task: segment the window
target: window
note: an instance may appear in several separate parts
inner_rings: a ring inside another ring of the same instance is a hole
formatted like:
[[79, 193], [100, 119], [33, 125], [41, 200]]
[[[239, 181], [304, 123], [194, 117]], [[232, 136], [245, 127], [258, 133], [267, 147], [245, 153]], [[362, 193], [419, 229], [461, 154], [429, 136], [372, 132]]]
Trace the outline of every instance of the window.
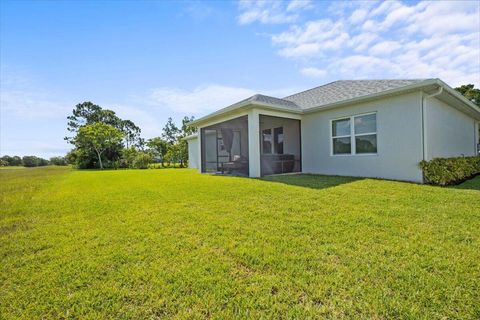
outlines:
[[350, 118], [341, 119], [332, 121], [332, 127], [333, 149], [333, 154], [351, 154], [351, 131]]
[[272, 152], [272, 130], [270, 129], [264, 129], [262, 132], [262, 150], [263, 154], [271, 154]]
[[282, 154], [284, 153], [283, 151], [284, 143], [283, 127], [277, 127], [279, 128], [274, 128], [274, 153], [277, 154]]
[[369, 114], [354, 117], [355, 145], [356, 149], [355, 154], [376, 153], [377, 151], [377, 145], [376, 122], [376, 114]]
[[377, 138], [376, 117], [376, 113], [371, 114], [359, 115], [332, 121], [332, 154], [335, 155], [368, 154], [377, 154]]

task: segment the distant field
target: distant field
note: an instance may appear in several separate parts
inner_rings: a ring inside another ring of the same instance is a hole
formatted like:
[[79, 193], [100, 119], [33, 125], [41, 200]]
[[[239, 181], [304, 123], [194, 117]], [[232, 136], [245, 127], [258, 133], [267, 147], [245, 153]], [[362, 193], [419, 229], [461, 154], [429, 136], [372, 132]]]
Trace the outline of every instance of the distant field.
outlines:
[[480, 176], [457, 188], [443, 188], [388, 181], [307, 175], [272, 177], [265, 180], [202, 175], [187, 169], [98, 171], [80, 171], [56, 166], [23, 170], [0, 170], [0, 319], [119, 318], [126, 319], [183, 318], [343, 318], [480, 319]]

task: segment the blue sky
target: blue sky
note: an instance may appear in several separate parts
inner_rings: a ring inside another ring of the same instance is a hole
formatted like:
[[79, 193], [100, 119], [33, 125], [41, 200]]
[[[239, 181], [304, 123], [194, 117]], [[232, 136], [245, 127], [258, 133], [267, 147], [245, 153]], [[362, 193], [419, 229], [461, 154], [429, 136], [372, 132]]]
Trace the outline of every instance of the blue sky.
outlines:
[[123, 118], [131, 119], [141, 127], [145, 138], [159, 135], [167, 118], [171, 116], [178, 121], [185, 115], [201, 116], [258, 92], [279, 97], [339, 79], [420, 78], [438, 77], [453, 86], [465, 83], [480, 84], [480, 6], [478, 1], [405, 2], [247, 1], [181, 1], [2, 1], [0, 11], [0, 154], [33, 154], [47, 157], [65, 154], [71, 147], [62, 140], [66, 133], [66, 118], [76, 103], [90, 101], [114, 110]]

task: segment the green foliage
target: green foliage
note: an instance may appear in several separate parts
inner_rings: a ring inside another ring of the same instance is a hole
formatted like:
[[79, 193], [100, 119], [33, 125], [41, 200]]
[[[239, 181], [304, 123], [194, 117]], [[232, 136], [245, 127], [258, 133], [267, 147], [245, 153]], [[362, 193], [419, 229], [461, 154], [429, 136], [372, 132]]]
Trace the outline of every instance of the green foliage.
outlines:
[[114, 127], [100, 122], [80, 127], [74, 141], [77, 149], [92, 149], [96, 152], [101, 169], [103, 169], [102, 154], [109, 148], [114, 147], [120, 144], [123, 136], [122, 132]]
[[132, 147], [128, 148], [126, 148], [122, 150], [122, 154], [119, 167], [122, 168], [132, 168], [135, 157], [137, 156], [139, 152], [136, 148]]
[[151, 152], [153, 156], [153, 158], [158, 158], [163, 166], [164, 164], [165, 158], [168, 148], [168, 143], [160, 137], [155, 137], [148, 140], [147, 140], [146, 144], [150, 149]]
[[18, 156], [11, 156], [5, 155], [0, 159], [4, 162], [7, 163], [6, 166], [21, 166], [23, 165], [22, 160], [22, 158]]
[[188, 160], [188, 144], [183, 138], [196, 132], [196, 128], [189, 126], [189, 123], [194, 120], [194, 117], [189, 117], [185, 116], [182, 120], [181, 130], [177, 127], [171, 118], [169, 118], [163, 130], [162, 137], [156, 137], [148, 140], [147, 145], [152, 152], [154, 158], [159, 157], [163, 167], [165, 162], [168, 162], [168, 166], [173, 163], [178, 163], [180, 167], [185, 167]]
[[177, 140], [180, 133], [180, 131], [173, 121], [171, 117], [169, 117], [167, 122], [163, 129], [162, 138], [169, 144], [174, 144]]
[[74, 148], [66, 155], [66, 159], [67, 163], [71, 164], [80, 169], [95, 168], [97, 163], [97, 156], [93, 150], [89, 149], [80, 149]]
[[65, 158], [63, 157], [51, 157], [49, 161], [50, 161], [50, 164], [60, 166], [66, 166], [67, 164], [67, 162]]
[[457, 184], [466, 180], [480, 173], [480, 156], [475, 156], [473, 157], [441, 158], [436, 158], [430, 161], [424, 161], [420, 162], [420, 166], [423, 170], [426, 181], [431, 184], [444, 186]]
[[480, 106], [480, 89], [476, 88], [474, 88], [474, 84], [470, 84], [466, 85], [463, 85], [454, 89], [458, 91], [468, 99], [478, 106]]
[[182, 119], [181, 136], [184, 137], [196, 133], [196, 127], [190, 126], [189, 123], [193, 121], [194, 121], [195, 118], [192, 116], [190, 117], [186, 116]]
[[9, 166], [8, 162], [4, 160], [1, 158], [0, 159], [0, 166], [3, 167]]
[[34, 156], [26, 156], [22, 157], [22, 162], [23, 166], [28, 167], [46, 166], [49, 165], [49, 161], [45, 159]]
[[185, 140], [182, 139], [177, 142], [178, 154], [178, 156], [177, 160], [180, 164], [181, 167], [185, 167], [187, 165], [188, 159], [188, 142]]
[[474, 179], [467, 190], [437, 187], [390, 181], [325, 176], [295, 175], [253, 179], [201, 175], [187, 169], [105, 171], [87, 172], [61, 167], [47, 167], [28, 170], [0, 169], [0, 258], [1, 291], [0, 312], [2, 319], [206, 319], [478, 319], [480, 283], [480, 252], [477, 247], [480, 242], [480, 176]]
[[134, 147], [143, 147], [143, 141], [140, 137], [141, 130], [132, 121], [119, 118], [114, 111], [103, 108], [90, 102], [84, 102], [76, 105], [72, 112], [71, 116], [67, 117], [68, 121], [67, 127], [68, 131], [74, 133], [74, 137], [65, 137], [66, 140], [75, 145], [76, 149], [75, 164], [78, 168], [94, 168], [99, 162], [97, 152], [86, 145], [80, 146], [76, 142], [76, 136], [82, 127], [98, 123], [101, 123], [112, 126], [122, 132], [122, 139], [116, 144], [111, 145], [102, 153], [102, 166], [113, 167], [117, 167], [121, 163], [120, 159], [124, 143], [127, 148]]
[[11, 158], [10, 165], [13, 166], [21, 166], [22, 164], [22, 160], [20, 156], [12, 156]]
[[174, 144], [169, 144], [167, 148], [167, 151], [165, 157], [166, 163], [167, 161], [169, 165], [172, 163], [178, 163], [180, 162], [181, 152], [181, 148], [178, 142]]
[[179, 163], [162, 164], [158, 163], [150, 163], [148, 167], [150, 169], [165, 169], [172, 168], [170, 169], [176, 168], [174, 169], [179, 169], [181, 168]]
[[[180, 130], [169, 117], [161, 136], [152, 138], [145, 142], [140, 136], [141, 130], [132, 121], [120, 119], [114, 111], [105, 109], [90, 102], [84, 102], [76, 105], [68, 119], [68, 129], [75, 136], [64, 138], [76, 146], [66, 157], [66, 162], [73, 164], [80, 169], [97, 167], [124, 168], [130, 168], [135, 167], [134, 162], [139, 152], [144, 152], [147, 145], [150, 162], [160, 162], [164, 167], [164, 162], [177, 163], [182, 167], [186, 165], [188, 158], [188, 144], [182, 138], [194, 133], [196, 129], [188, 125], [195, 117], [183, 117]], [[85, 129], [99, 124], [107, 125], [118, 130], [122, 133], [122, 140], [115, 139], [114, 143], [109, 143], [100, 149], [93, 146], [98, 144], [91, 132], [87, 133]]]
[[138, 127], [130, 120], [120, 120], [119, 126], [118, 129], [120, 129], [124, 134], [125, 143], [127, 148], [132, 147], [136, 144], [138, 146], [142, 143], [141, 140], [140, 135], [141, 131], [139, 127]]
[[133, 168], [140, 169], [147, 169], [149, 165], [152, 161], [152, 157], [149, 153], [143, 152], [139, 152], [136, 156], [133, 161]]
[[193, 121], [195, 117], [189, 117], [185, 116], [182, 120], [182, 129], [180, 137], [180, 139], [178, 139], [178, 155], [179, 157], [178, 161], [180, 162], [181, 167], [185, 167], [187, 165], [188, 159], [188, 142], [184, 140], [184, 138], [197, 132], [196, 127], [190, 126], [189, 123]]

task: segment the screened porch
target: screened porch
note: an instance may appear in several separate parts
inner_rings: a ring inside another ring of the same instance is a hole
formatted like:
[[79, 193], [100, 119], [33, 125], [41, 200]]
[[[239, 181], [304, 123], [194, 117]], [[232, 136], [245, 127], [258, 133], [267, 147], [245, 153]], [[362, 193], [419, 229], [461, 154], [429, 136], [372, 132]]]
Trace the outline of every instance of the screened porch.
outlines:
[[249, 176], [248, 131], [248, 116], [243, 116], [231, 120], [215, 124], [201, 129], [201, 166], [202, 172], [209, 173], [227, 174], [245, 176]]

